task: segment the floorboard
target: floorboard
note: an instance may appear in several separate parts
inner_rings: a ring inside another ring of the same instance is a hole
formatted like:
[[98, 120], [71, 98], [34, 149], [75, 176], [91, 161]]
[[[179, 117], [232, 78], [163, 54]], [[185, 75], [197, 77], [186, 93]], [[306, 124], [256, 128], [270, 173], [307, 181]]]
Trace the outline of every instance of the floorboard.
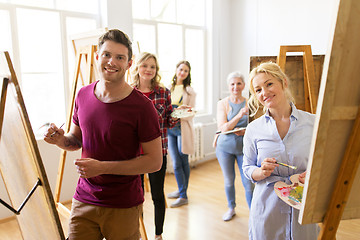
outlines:
[[[249, 211], [246, 202], [238, 171], [236, 179], [236, 215], [233, 220], [225, 223], [222, 219], [222, 215], [227, 211], [227, 205], [224, 191], [222, 174], [218, 163], [215, 159], [201, 164], [191, 169], [189, 188], [188, 192], [189, 204], [178, 208], [167, 208], [163, 236], [164, 240], [244, 240], [248, 239], [248, 221]], [[337, 234], [337, 240], [358, 240], [360, 235], [360, 219], [341, 221]], [[0, 221], [0, 240], [21, 240], [21, 234], [16, 219], [5, 221]], [[144, 215], [144, 223], [149, 240], [154, 240], [153, 205], [150, 192], [145, 192]], [[169, 193], [177, 189], [175, 178], [173, 174], [167, 174], [165, 182], [165, 194]], [[67, 234], [68, 224], [67, 219], [61, 218], [65, 234]], [[167, 204], [170, 205], [173, 200], [167, 198]]]

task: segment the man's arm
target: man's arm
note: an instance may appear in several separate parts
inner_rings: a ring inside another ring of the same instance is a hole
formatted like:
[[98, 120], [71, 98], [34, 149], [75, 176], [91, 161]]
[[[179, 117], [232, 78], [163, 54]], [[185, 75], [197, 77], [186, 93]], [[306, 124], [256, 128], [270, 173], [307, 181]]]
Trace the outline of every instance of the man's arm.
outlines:
[[99, 161], [95, 159], [90, 158], [76, 159], [75, 163], [77, 170], [81, 177], [86, 178], [94, 177], [103, 174], [128, 175], [135, 175], [154, 172], [158, 171], [162, 165], [162, 153], [161, 136], [151, 141], [142, 143], [141, 144], [143, 151], [143, 155], [132, 159], [119, 161]]
[[80, 128], [76, 125], [72, 123], [70, 130], [66, 135], [64, 131], [64, 130], [60, 128], [59, 128], [54, 124], [52, 123], [45, 134], [44, 135], [44, 140], [48, 143], [57, 145], [58, 147], [68, 151], [74, 151], [79, 149], [82, 145], [82, 134]]

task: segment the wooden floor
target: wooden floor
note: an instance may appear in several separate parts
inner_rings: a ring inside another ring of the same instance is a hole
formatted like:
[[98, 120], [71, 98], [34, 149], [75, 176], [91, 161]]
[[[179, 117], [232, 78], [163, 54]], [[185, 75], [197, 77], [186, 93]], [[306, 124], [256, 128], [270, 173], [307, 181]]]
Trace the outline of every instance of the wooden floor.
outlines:
[[[188, 194], [189, 200], [189, 205], [178, 208], [167, 208], [163, 236], [164, 240], [244, 240], [248, 239], [248, 217], [249, 213], [239, 175], [236, 179], [236, 196], [237, 200], [236, 217], [231, 221], [225, 223], [222, 219], [222, 215], [227, 209], [226, 199], [223, 186], [223, 177], [218, 162], [214, 160], [199, 165], [195, 168], [191, 169], [190, 181]], [[337, 240], [356, 240], [360, 239], [360, 219], [342, 221], [337, 232]], [[150, 193], [148, 191], [145, 195], [144, 212], [144, 221], [148, 238], [150, 240], [154, 240], [153, 206]], [[17, 240], [21, 238], [18, 226], [15, 220], [9, 221], [0, 221], [0, 240]], [[165, 192], [169, 193], [177, 189], [175, 178], [173, 174], [166, 175]], [[67, 233], [67, 220], [62, 218], [63, 228], [66, 235]], [[167, 199], [168, 206], [173, 200]]]

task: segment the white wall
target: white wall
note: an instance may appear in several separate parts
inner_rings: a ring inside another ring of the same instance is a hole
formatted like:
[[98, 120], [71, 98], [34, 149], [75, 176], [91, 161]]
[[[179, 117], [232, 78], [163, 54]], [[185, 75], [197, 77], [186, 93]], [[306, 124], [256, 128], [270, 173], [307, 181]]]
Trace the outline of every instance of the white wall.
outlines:
[[[337, 0], [302, 0], [304, 1], [290, 0], [232, 0], [231, 14], [231, 21], [230, 23], [232, 32], [230, 36], [232, 49], [231, 61], [229, 63], [232, 69], [238, 69], [243, 72], [247, 80], [247, 75], [250, 71], [250, 56], [277, 56], [279, 51], [280, 45], [311, 45], [313, 54], [325, 54], [330, 36], [330, 29], [333, 17], [337, 10], [335, 8]], [[225, 88], [222, 88], [223, 91], [221, 95], [224, 96]]]
[[116, 28], [121, 30], [131, 37], [132, 37], [132, 1], [130, 0], [101, 0], [102, 23], [102, 27], [107, 27], [110, 29]]
[[[246, 77], [250, 70], [249, 63], [250, 56], [278, 55], [279, 45], [304, 44], [311, 44], [313, 54], [325, 54], [329, 39], [329, 32], [336, 0], [305, 0], [301, 1], [287, 0], [213, 0], [212, 11], [214, 18], [210, 20], [212, 28], [209, 32], [210, 41], [212, 45], [208, 46], [212, 51], [209, 57], [212, 65], [208, 70], [208, 83], [213, 83], [212, 92], [208, 94], [208, 101], [212, 103], [209, 109], [210, 115], [196, 117], [195, 122], [204, 122], [205, 157], [203, 161], [215, 158], [212, 142], [216, 126], [214, 121], [216, 114], [216, 102], [228, 94], [225, 80], [228, 73], [235, 70], [240, 70]], [[119, 28], [125, 31], [128, 35], [132, 36], [131, 0], [104, 0], [103, 11], [110, 13], [102, 19], [102, 27]], [[43, 140], [39, 140], [38, 144], [52, 190], [54, 191], [56, 182], [60, 152], [56, 147], [46, 144]], [[68, 154], [61, 194], [61, 201], [71, 200], [77, 180], [77, 174], [72, 161], [79, 156], [79, 152]], [[7, 194], [2, 181], [0, 181], [0, 198], [8, 202]], [[0, 205], [0, 219], [5, 217], [12, 216], [11, 212], [4, 207]]]

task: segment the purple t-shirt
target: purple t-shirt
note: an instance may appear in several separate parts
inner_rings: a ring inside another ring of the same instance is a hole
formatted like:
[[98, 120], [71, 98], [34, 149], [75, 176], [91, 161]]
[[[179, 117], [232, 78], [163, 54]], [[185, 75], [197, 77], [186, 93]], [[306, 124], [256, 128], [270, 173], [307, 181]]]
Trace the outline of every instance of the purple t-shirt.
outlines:
[[[111, 103], [104, 103], [97, 99], [94, 93], [94, 89], [97, 81], [80, 89], [76, 98], [73, 119], [74, 124], [80, 127], [82, 134], [82, 158], [92, 158], [103, 161], [118, 161], [131, 159], [140, 155], [140, 142], [147, 142], [155, 139], [160, 136], [160, 131], [157, 113], [151, 101], [138, 91], [134, 89], [129, 96], [119, 101]], [[82, 202], [105, 207], [124, 208], [128, 208], [139, 205], [144, 201], [140, 177], [139, 175], [113, 175], [107, 174], [89, 178], [79, 178], [74, 198]]]

